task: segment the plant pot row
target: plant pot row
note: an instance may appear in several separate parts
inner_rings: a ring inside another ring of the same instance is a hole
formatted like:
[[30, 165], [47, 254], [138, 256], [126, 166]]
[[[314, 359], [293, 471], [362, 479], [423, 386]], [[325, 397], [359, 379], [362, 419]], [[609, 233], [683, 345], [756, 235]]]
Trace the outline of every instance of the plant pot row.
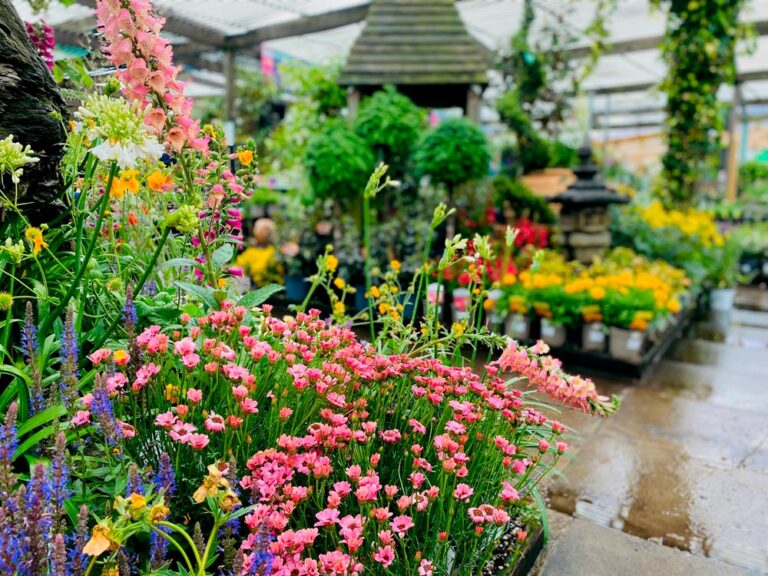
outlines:
[[512, 314], [505, 320], [504, 329], [507, 336], [522, 341], [530, 341], [539, 338], [554, 348], [561, 347], [569, 343], [586, 352], [608, 353], [614, 358], [633, 363], [639, 363], [650, 343], [650, 338], [647, 332], [626, 329], [613, 326], [609, 327], [597, 322], [583, 324], [579, 326], [559, 326], [554, 324], [547, 318], [532, 318], [519, 314]]

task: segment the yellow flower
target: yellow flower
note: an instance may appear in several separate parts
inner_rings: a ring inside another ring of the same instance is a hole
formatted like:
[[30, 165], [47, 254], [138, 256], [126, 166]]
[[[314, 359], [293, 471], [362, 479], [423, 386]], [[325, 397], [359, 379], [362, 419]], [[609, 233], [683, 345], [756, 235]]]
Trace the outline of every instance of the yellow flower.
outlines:
[[173, 180], [171, 176], [168, 176], [159, 170], [156, 170], [147, 177], [147, 186], [152, 190], [157, 191], [161, 191], [168, 185], [172, 184]]
[[344, 303], [341, 301], [339, 301], [334, 304], [333, 308], [334, 312], [335, 315], [340, 316], [344, 315], [346, 309]]
[[119, 365], [120, 362], [123, 362], [128, 359], [128, 355], [126, 350], [116, 350], [113, 354], [113, 360]]
[[511, 273], [505, 273], [502, 278], [502, 285], [506, 286], [510, 286], [515, 284], [517, 280], [515, 275]]
[[333, 282], [336, 287], [341, 290], [345, 289], [346, 284], [345, 280], [341, 277], [337, 277]]
[[372, 286], [370, 290], [370, 294], [374, 299], [378, 299], [380, 296], [380, 292], [377, 286]]
[[165, 506], [160, 504], [155, 504], [150, 510], [149, 515], [149, 519], [151, 523], [156, 523], [166, 518], [170, 512], [169, 508]]
[[601, 300], [605, 297], [606, 293], [605, 289], [603, 287], [595, 286], [590, 289], [590, 297], [596, 300]]
[[0, 292], [0, 311], [4, 311], [10, 309], [13, 303], [13, 296], [6, 292]]
[[454, 322], [452, 325], [451, 329], [451, 333], [456, 336], [461, 336], [465, 331], [465, 325], [461, 322]]
[[126, 499], [130, 503], [130, 507], [134, 510], [140, 510], [144, 508], [147, 502], [145, 496], [141, 495], [134, 492]]
[[43, 248], [47, 248], [48, 244], [44, 240], [43, 231], [39, 228], [35, 227], [31, 227], [26, 229], [25, 234], [26, 239], [32, 244], [33, 250], [33, 255], [37, 256]]
[[338, 261], [337, 257], [331, 254], [326, 257], [326, 267], [331, 273], [335, 272], [338, 266]]
[[385, 315], [390, 308], [389, 304], [385, 302], [381, 302], [378, 307], [379, 313], [383, 315], [384, 313]]
[[678, 299], [674, 298], [669, 300], [667, 304], [667, 308], [669, 312], [675, 314], [681, 311], [681, 305]]
[[483, 307], [485, 311], [489, 311], [495, 309], [495, 301], [489, 298], [486, 298], [483, 303]]
[[223, 289], [226, 288], [227, 284], [227, 280], [223, 278], [219, 278], [217, 282], [217, 285], [219, 289]]
[[399, 272], [401, 268], [401, 263], [397, 260], [393, 259], [392, 261], [391, 259], [390, 265], [391, 269], [396, 272]]
[[238, 152], [237, 155], [240, 162], [243, 166], [249, 166], [252, 162], [254, 158], [254, 153], [250, 150], [246, 149]]
[[110, 190], [110, 197], [117, 199], [122, 199], [124, 196], [126, 191], [136, 194], [139, 190], [140, 186], [138, 179], [138, 170], [126, 170], [121, 172], [119, 176], [113, 180]]

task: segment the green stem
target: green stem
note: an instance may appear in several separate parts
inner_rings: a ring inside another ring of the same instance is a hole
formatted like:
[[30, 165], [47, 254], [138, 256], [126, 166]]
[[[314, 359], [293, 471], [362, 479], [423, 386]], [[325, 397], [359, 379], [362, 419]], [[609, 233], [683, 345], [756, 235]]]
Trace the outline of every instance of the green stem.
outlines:
[[[10, 355], [8, 348], [8, 343], [9, 343], [12, 320], [13, 302], [6, 312], [6, 317], [3, 332], [3, 339], [2, 344], [4, 353]], [[11, 269], [10, 280], [10, 286], [9, 293], [13, 296], [15, 281], [16, 264], [13, 264]]]
[[110, 194], [113, 181], [118, 171], [117, 163], [113, 163], [110, 169], [107, 185], [102, 198], [97, 221], [94, 230], [93, 236], [85, 253], [82, 262], [78, 262], [78, 271], [69, 288], [61, 300], [52, 313], [48, 315], [40, 328], [41, 337], [45, 337], [52, 324], [65, 308], [77, 289], [85, 273], [98, 241], [100, 232], [109, 203]]
[[368, 294], [368, 311], [371, 343], [375, 337], [374, 331], [373, 308], [373, 301], [370, 292], [372, 286], [371, 271], [371, 245], [370, 202], [370, 198], [367, 194], [363, 194], [363, 228], [365, 256], [364, 264], [365, 276], [365, 287]]
[[194, 568], [188, 556], [184, 550], [179, 543], [168, 534], [154, 527], [151, 528], [156, 531], [155, 532], [165, 538], [175, 546], [182, 556], [189, 570], [190, 574], [194, 572]]
[[205, 568], [207, 564], [208, 558], [214, 543], [215, 537], [218, 531], [219, 527], [219, 517], [217, 512], [214, 522], [214, 526], [210, 534], [199, 569], [198, 576], [205, 576]]
[[[179, 533], [187, 542], [190, 546], [194, 556], [195, 560], [199, 566], [203, 566], [202, 561], [192, 538], [182, 529], [176, 525], [172, 523], [165, 521], [159, 521], [158, 525], [167, 527], [173, 531]], [[187, 562], [190, 567], [190, 571], [194, 573], [194, 569], [188, 559]]]
[[[138, 296], [152, 272], [163, 248], [170, 234], [170, 228], [166, 227], [163, 231], [162, 235], [155, 250], [142, 275], [134, 289], [134, 294]], [[112, 333], [123, 316], [119, 311], [105, 332], [104, 331], [94, 345], [94, 349], [99, 349]]]

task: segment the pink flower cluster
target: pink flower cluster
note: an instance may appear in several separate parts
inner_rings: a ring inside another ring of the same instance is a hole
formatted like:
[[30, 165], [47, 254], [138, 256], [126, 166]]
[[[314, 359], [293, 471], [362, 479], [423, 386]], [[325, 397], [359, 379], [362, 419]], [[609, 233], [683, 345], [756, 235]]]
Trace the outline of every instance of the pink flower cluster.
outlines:
[[593, 382], [580, 376], [567, 374], [562, 370], [560, 361], [547, 354], [549, 346], [540, 340], [531, 349], [523, 346], [511, 339], [499, 359], [487, 367], [491, 372], [498, 369], [515, 373], [527, 379], [529, 385], [555, 399], [580, 410], [605, 415], [615, 410], [607, 397], [599, 395]]
[[54, 69], [54, 59], [55, 37], [53, 28], [45, 23], [41, 21], [35, 23], [25, 22], [25, 26], [28, 37], [37, 50], [39, 54], [50, 70]]
[[[567, 447], [557, 439], [565, 427], [524, 404], [522, 393], [508, 385], [494, 364], [486, 376], [430, 358], [379, 354], [347, 328], [324, 322], [317, 311], [282, 320], [266, 314], [247, 319], [247, 309], [223, 301], [221, 309], [198, 318], [182, 317], [182, 329], [165, 333], [156, 325], [141, 332], [131, 349], [134, 359], [119, 366], [105, 381], [119, 416], [128, 421], [141, 394], [154, 399], [146, 429], [137, 424], [127, 444], [137, 435], [139, 444], [149, 436], [170, 452], [203, 451], [201, 455], [181, 461], [204, 462], [209, 455], [231, 454], [246, 472], [239, 484], [254, 507], [244, 520], [251, 532], [242, 544], [245, 574], [260, 561], [266, 548], [272, 557], [272, 574], [279, 576], [351, 576], [408, 564], [416, 575], [431, 576], [444, 568], [444, 560], [429, 541], [442, 529], [440, 539], [470, 557], [479, 545], [491, 546], [497, 527], [507, 524], [525, 495], [530, 477], [543, 467], [545, 453], [556, 459]], [[90, 358], [97, 364], [126, 355], [97, 350]], [[450, 530], [443, 523], [451, 516]]]
[[117, 76], [123, 87], [123, 93], [129, 100], [138, 101], [144, 110], [145, 124], [159, 136], [163, 136], [172, 149], [179, 153], [187, 144], [202, 151], [207, 151], [209, 138], [201, 137], [198, 123], [191, 118], [192, 101], [184, 96], [184, 83], [178, 80], [179, 68], [172, 65], [173, 53], [171, 45], [159, 35], [165, 20], [154, 15], [150, 0], [98, 0], [96, 10], [98, 22], [107, 44], [105, 50], [110, 60], [118, 69]]

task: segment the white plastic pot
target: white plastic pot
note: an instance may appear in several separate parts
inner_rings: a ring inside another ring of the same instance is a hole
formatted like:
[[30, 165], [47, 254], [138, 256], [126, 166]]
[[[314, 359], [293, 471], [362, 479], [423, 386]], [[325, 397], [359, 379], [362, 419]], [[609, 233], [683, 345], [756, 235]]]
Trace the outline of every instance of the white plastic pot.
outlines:
[[453, 321], [459, 321], [469, 318], [469, 308], [471, 301], [471, 292], [465, 288], [456, 288], [453, 292], [452, 299], [453, 297], [452, 305]]
[[606, 330], [605, 325], [599, 322], [592, 322], [584, 325], [582, 329], [582, 349], [586, 351], [596, 351], [601, 352], [605, 351], [606, 345]]
[[728, 311], [733, 310], [736, 290], [733, 288], [726, 288], [724, 289], [713, 289], [710, 293], [710, 309], [718, 311]]
[[440, 316], [442, 312], [442, 305], [444, 301], [445, 292], [445, 288], [440, 286], [438, 283], [430, 283], [427, 287], [427, 300], [431, 309], [437, 308], [437, 315]]
[[528, 318], [521, 314], [512, 314], [507, 317], [505, 325], [505, 334], [514, 339], [520, 341], [525, 341], [529, 339], [530, 333], [530, 322]]
[[566, 330], [564, 326], [558, 326], [554, 324], [547, 318], [541, 318], [541, 339], [548, 344], [554, 347], [562, 346], [566, 340]]

